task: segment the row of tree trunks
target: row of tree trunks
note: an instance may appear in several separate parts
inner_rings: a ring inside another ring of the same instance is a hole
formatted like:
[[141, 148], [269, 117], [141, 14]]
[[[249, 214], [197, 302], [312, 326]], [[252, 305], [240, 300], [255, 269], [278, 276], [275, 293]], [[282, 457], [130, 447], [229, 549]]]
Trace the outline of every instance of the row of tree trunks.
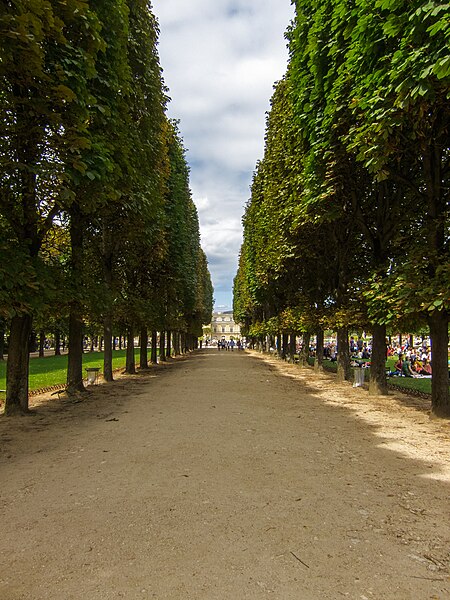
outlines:
[[[180, 353], [180, 339], [182, 336], [179, 332], [165, 331], [159, 331], [159, 362], [165, 362], [174, 354], [176, 355]], [[126, 372], [129, 374], [136, 374], [134, 354], [134, 333], [130, 326], [128, 335], [127, 344]], [[140, 333], [140, 361], [139, 365], [142, 370], [148, 368], [148, 331], [143, 327]], [[152, 343], [151, 346], [151, 361], [153, 365], [158, 363], [157, 348], [158, 332], [154, 330], [151, 334]], [[188, 343], [191, 350], [195, 347], [194, 336], [191, 336]]]

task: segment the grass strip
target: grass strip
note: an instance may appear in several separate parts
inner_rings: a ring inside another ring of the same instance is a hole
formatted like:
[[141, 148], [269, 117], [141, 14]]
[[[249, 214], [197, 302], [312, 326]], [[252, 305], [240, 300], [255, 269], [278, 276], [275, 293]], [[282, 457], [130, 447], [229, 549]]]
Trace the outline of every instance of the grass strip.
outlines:
[[[59, 356], [49, 356], [38, 358], [31, 358], [29, 369], [29, 390], [32, 391], [65, 384], [67, 377], [67, 354]], [[89, 368], [99, 368], [101, 374], [103, 367], [104, 352], [89, 352], [83, 354], [83, 376], [86, 376], [84, 369]], [[126, 358], [126, 349], [113, 351], [113, 369], [125, 368]], [[0, 361], [0, 389], [6, 389], [6, 361]], [[136, 364], [139, 364], [139, 349], [135, 349]], [[5, 399], [5, 393], [1, 392], [0, 398]]]

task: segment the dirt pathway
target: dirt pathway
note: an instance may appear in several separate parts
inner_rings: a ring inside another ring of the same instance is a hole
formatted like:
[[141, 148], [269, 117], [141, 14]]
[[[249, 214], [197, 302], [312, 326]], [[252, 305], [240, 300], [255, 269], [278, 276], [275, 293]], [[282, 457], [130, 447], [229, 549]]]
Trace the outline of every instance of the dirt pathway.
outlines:
[[338, 386], [328, 377], [246, 353], [206, 350], [141, 376], [99, 387], [81, 404], [54, 402], [39, 408], [37, 416], [11, 420], [0, 419], [0, 600], [98, 600], [103, 599], [238, 600], [272, 598], [276, 600], [371, 599], [445, 599], [450, 597], [450, 431], [447, 423], [429, 420], [428, 415], [400, 396], [370, 400], [365, 392], [347, 385]]

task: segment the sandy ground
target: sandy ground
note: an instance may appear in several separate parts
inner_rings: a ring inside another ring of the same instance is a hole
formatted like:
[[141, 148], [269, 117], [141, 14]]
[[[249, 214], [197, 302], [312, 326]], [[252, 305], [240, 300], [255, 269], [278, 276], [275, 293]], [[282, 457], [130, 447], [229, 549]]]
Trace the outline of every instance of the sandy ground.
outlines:
[[450, 599], [450, 423], [430, 419], [423, 400], [397, 395], [371, 400], [363, 389], [336, 384], [331, 377], [251, 353], [204, 350], [134, 377], [123, 377], [113, 384], [96, 386], [82, 402], [40, 398], [36, 416], [0, 420], [0, 600], [96, 600], [105, 599], [236, 600], [272, 598], [276, 600], [371, 599]]

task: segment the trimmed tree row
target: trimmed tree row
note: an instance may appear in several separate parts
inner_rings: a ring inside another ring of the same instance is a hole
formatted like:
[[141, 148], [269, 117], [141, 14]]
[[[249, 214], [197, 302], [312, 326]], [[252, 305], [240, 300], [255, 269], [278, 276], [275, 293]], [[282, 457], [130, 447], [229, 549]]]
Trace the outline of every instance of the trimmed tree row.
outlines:
[[338, 376], [349, 379], [348, 328], [359, 327], [372, 332], [373, 342], [370, 394], [387, 394], [385, 367], [387, 333], [398, 331], [418, 331], [428, 327], [433, 346], [432, 410], [435, 415], [450, 416], [448, 382], [448, 312], [450, 308], [449, 145], [450, 29], [447, 4], [417, 0], [386, 0], [366, 1], [326, 0], [319, 5], [311, 0], [296, 0], [296, 17], [288, 32], [290, 59], [286, 76], [276, 85], [267, 122], [265, 153], [254, 174], [251, 199], [244, 215], [244, 238], [234, 289], [234, 311], [250, 336], [277, 328], [280, 334], [321, 333], [328, 328], [338, 332]]
[[184, 346], [191, 347], [203, 324], [209, 321], [212, 308], [212, 288], [205, 256], [200, 246], [198, 218], [189, 187], [189, 175], [183, 146], [176, 124], [166, 119], [167, 98], [157, 51], [158, 27], [146, 0], [119, 0], [113, 3], [102, 0], [70, 0], [58, 3], [18, 1], [5, 3], [0, 16], [0, 104], [2, 132], [0, 150], [0, 314], [9, 330], [6, 415], [28, 411], [28, 342], [32, 328], [58, 330], [61, 323], [67, 323], [69, 344], [67, 391], [82, 390], [82, 343], [86, 324], [103, 328], [105, 354], [104, 377], [112, 380], [112, 328], [126, 329], [129, 340], [148, 331], [175, 331], [189, 340]]

